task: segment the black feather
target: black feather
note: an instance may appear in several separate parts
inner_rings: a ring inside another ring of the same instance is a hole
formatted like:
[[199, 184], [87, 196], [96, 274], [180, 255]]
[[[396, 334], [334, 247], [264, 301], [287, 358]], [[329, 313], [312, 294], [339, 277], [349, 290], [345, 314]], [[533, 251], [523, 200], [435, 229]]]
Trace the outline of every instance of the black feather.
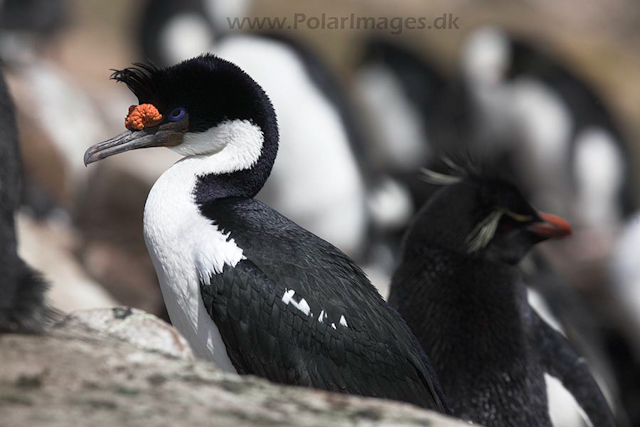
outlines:
[[[277, 382], [404, 401], [446, 413], [447, 406], [428, 359], [399, 315], [386, 304], [362, 272], [349, 258], [334, 247], [298, 226], [260, 202], [241, 198], [227, 198], [201, 203], [201, 212], [225, 232], [230, 232], [246, 258], [233, 267], [227, 265], [221, 274], [213, 275], [209, 281], [201, 283], [201, 292], [205, 306], [219, 329], [232, 362], [239, 372], [262, 376]], [[286, 290], [295, 290], [294, 301], [299, 303], [303, 297], [311, 309], [308, 315], [282, 300]], [[339, 324], [343, 315], [348, 325]], [[325, 315], [321, 323], [318, 318], [323, 311]]]
[[[579, 374], [567, 373], [568, 359], [578, 360], [573, 352], [558, 350], [568, 343], [541, 344], [539, 337], [541, 327], [527, 301], [526, 290], [516, 264], [540, 239], [527, 226], [540, 220], [537, 213], [510, 182], [471, 173], [459, 183], [443, 187], [437, 191], [416, 217], [406, 235], [401, 262], [392, 279], [389, 304], [400, 312], [432, 360], [444, 390], [457, 416], [484, 425], [552, 426], [549, 414], [544, 373], [555, 367], [571, 379], [590, 374], [582, 367]], [[469, 253], [466, 238], [479, 222], [497, 208], [531, 218], [518, 222], [503, 214], [499, 223], [508, 227], [498, 227], [486, 246], [474, 253]], [[596, 386], [582, 391], [594, 411], [588, 415], [602, 423], [593, 425], [613, 426], [613, 418]], [[579, 384], [593, 386], [593, 382], [588, 377]]]
[[115, 81], [125, 83], [129, 89], [138, 99], [140, 104], [147, 103], [155, 104], [155, 100], [157, 103], [158, 89], [154, 77], [161, 70], [152, 64], [134, 63], [133, 67], [129, 67], [121, 70], [112, 69], [113, 72], [110, 78]]
[[41, 332], [49, 321], [53, 318], [54, 312], [46, 306], [45, 299], [47, 284], [41, 276], [24, 263], [17, 253], [17, 242], [14, 216], [20, 203], [22, 165], [14, 107], [2, 73], [0, 73], [0, 332]]

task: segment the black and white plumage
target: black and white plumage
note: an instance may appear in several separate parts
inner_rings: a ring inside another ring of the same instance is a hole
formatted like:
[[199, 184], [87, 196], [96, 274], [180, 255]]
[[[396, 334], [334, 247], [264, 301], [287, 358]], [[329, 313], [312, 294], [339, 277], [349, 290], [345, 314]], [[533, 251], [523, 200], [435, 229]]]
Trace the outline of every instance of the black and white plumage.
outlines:
[[640, 266], [637, 261], [637, 254], [640, 249], [640, 213], [636, 213], [621, 231], [618, 239], [613, 249], [610, 264], [610, 274], [612, 278], [612, 292], [617, 300], [620, 310], [619, 316], [624, 319], [625, 327], [629, 334], [628, 340], [633, 345], [635, 354], [640, 355]]
[[610, 292], [616, 308], [611, 314], [616, 327], [616, 331], [609, 331], [608, 349], [614, 356], [616, 361], [615, 368], [623, 404], [630, 420], [630, 425], [637, 425], [640, 419], [640, 412], [637, 405], [638, 387], [640, 383], [640, 372], [637, 361], [640, 355], [640, 267], [637, 261], [637, 255], [640, 248], [640, 214], [636, 212], [621, 230], [612, 250], [608, 273], [611, 280]]
[[392, 38], [385, 38], [378, 35], [365, 35], [361, 56], [358, 61], [352, 80], [363, 130], [366, 134], [366, 143], [369, 161], [379, 173], [388, 176], [389, 187], [398, 189], [394, 192], [403, 197], [390, 197], [387, 203], [374, 203], [389, 196], [380, 191], [380, 196], [372, 198], [373, 205], [377, 206], [375, 218], [383, 218], [386, 225], [380, 228], [380, 236], [371, 247], [372, 253], [376, 255], [376, 266], [387, 274], [391, 273], [397, 264], [397, 255], [403, 233], [412, 216], [424, 203], [429, 195], [428, 189], [419, 178], [421, 169], [426, 166], [437, 150], [430, 137], [431, 128], [440, 124], [433, 120], [447, 88], [446, 79], [429, 59]]
[[386, 306], [361, 271], [351, 260], [331, 246], [259, 202], [245, 199], [213, 201], [202, 205], [203, 213], [224, 230], [243, 230], [232, 233], [245, 258], [201, 285], [205, 305], [224, 336], [236, 338], [229, 342], [227, 353], [240, 373], [253, 373], [281, 383], [295, 384], [364, 395], [391, 397], [423, 406], [433, 400], [433, 391], [423, 373], [423, 357], [410, 338], [403, 321]]
[[613, 417], [584, 360], [577, 355], [565, 338], [545, 323], [527, 303], [527, 292], [517, 267], [518, 261], [538, 242], [549, 238], [566, 236], [570, 231], [568, 224], [556, 217], [536, 212], [512, 185], [500, 179], [477, 175], [446, 177], [432, 173], [429, 179], [449, 182], [435, 194], [416, 217], [406, 236], [401, 263], [392, 280], [389, 302], [405, 319], [431, 357], [445, 393], [451, 399], [454, 415], [488, 426], [554, 426], [554, 401], [548, 401], [547, 389], [562, 386], [569, 401], [577, 403], [575, 410], [586, 415], [588, 426], [614, 426]]
[[633, 191], [630, 178], [633, 173], [625, 137], [602, 96], [561, 57], [536, 46], [531, 42], [494, 27], [483, 27], [473, 32], [464, 46], [462, 60], [462, 73], [465, 84], [467, 109], [466, 118], [470, 135], [463, 135], [476, 144], [474, 148], [487, 154], [506, 158], [514, 178], [536, 203], [568, 216], [576, 225], [593, 229], [614, 228], [634, 209]]
[[[280, 135], [279, 155], [269, 180], [257, 197], [304, 227], [332, 243], [350, 256], [360, 260], [365, 257], [374, 214], [369, 208], [368, 199], [376, 183], [372, 182], [358, 133], [344, 89], [320, 56], [308, 46], [283, 34], [230, 30], [228, 19], [244, 18], [252, 1], [220, 0], [188, 0], [181, 2], [162, 0], [150, 0], [144, 14], [141, 28], [142, 53], [157, 65], [168, 66], [203, 52], [211, 52], [238, 65], [252, 76], [269, 94], [272, 102], [278, 112]], [[386, 202], [382, 209], [389, 213]]]
[[[434, 129], [441, 126], [435, 118], [440, 116], [436, 114], [448, 93], [449, 86], [446, 78], [426, 56], [417, 53], [397, 42], [377, 37], [372, 37], [365, 40], [362, 57], [358, 64], [353, 80], [367, 134], [367, 139], [372, 161], [378, 169], [388, 174], [400, 183], [410, 194], [413, 204], [412, 214], [420, 208], [430, 195], [419, 178], [421, 169], [439, 156], [440, 147], [436, 146], [432, 138]], [[403, 229], [409, 221], [407, 218], [402, 224]]]
[[208, 0], [186, 0], [177, 2], [172, 0], [147, 0], [142, 9], [140, 22], [138, 26], [140, 54], [149, 61], [159, 66], [168, 66], [208, 50], [211, 46], [215, 32], [214, 23], [208, 18], [207, 7]]
[[0, 4], [0, 57], [8, 63], [28, 62], [34, 59], [34, 54], [44, 46], [46, 42], [54, 38], [69, 22], [69, 6], [67, 0], [3, 0]]
[[0, 332], [40, 332], [53, 315], [53, 311], [46, 306], [45, 295], [48, 285], [39, 273], [30, 268], [17, 254], [17, 241], [14, 217], [20, 205], [22, 168], [17, 126], [13, 104], [3, 76], [0, 72]]
[[396, 176], [404, 176], [416, 173], [425, 166], [434, 154], [428, 131], [431, 127], [437, 125], [432, 120], [447, 86], [447, 81], [440, 71], [424, 57], [397, 42], [377, 37], [365, 39], [362, 56], [355, 71], [354, 84], [368, 130], [368, 138], [373, 157], [379, 168]]
[[[475, 148], [484, 147], [488, 152], [487, 156], [497, 158], [501, 168], [511, 172], [511, 176], [534, 204], [560, 213], [576, 225], [576, 237], [566, 244], [572, 247], [568, 252], [574, 261], [580, 260], [582, 270], [592, 260], [604, 259], [616, 238], [620, 226], [637, 205], [633, 176], [635, 166], [629, 151], [631, 142], [625, 134], [606, 99], [569, 59], [529, 39], [492, 27], [486, 27], [473, 32], [466, 45], [463, 57], [469, 109], [465, 117], [481, 117], [472, 126], [460, 127], [487, 137], [485, 141], [476, 140]], [[613, 396], [618, 388], [623, 401], [638, 394], [635, 385], [626, 379], [637, 376], [637, 369], [630, 369], [628, 349], [610, 313], [623, 312], [613, 298], [598, 298], [589, 311], [590, 322], [602, 331], [603, 341], [581, 341], [589, 346], [588, 356], [599, 354], [613, 360], [610, 364], [603, 359], [593, 367], [604, 372], [607, 379], [605, 364], [611, 365], [617, 384], [609, 382]], [[562, 307], [561, 322], [567, 331], [573, 330], [585, 334], [587, 325], [571, 307]], [[616, 288], [606, 277], [589, 274], [604, 294]], [[558, 306], [559, 300], [551, 301], [558, 293], [542, 292], [549, 304]], [[485, 143], [496, 140], [498, 144]]]
[[145, 240], [158, 275], [171, 320], [190, 342], [197, 355], [214, 361], [224, 370], [262, 376], [277, 382], [400, 400], [442, 411], [447, 410], [429, 362], [400, 316], [388, 307], [360, 269], [342, 252], [253, 198], [268, 178], [278, 149], [278, 133], [274, 111], [263, 89], [237, 66], [211, 55], [205, 55], [162, 70], [144, 65], [115, 72], [114, 79], [125, 82], [142, 103], [152, 103], [163, 116], [162, 122], [141, 130], [131, 131], [89, 148], [85, 156], [86, 164], [132, 149], [165, 145], [186, 156], [162, 175], [149, 193], [144, 216]]
[[544, 256], [539, 253], [534, 252], [519, 265], [528, 289], [528, 302], [544, 321], [566, 337], [575, 348], [588, 362], [593, 374], [609, 403], [614, 409], [614, 413], [619, 416], [623, 414], [619, 405], [621, 401], [620, 391], [616, 379], [616, 373], [619, 360], [607, 351], [607, 343], [610, 330], [600, 323], [598, 319], [589, 308], [584, 305], [578, 292], [572, 288]]

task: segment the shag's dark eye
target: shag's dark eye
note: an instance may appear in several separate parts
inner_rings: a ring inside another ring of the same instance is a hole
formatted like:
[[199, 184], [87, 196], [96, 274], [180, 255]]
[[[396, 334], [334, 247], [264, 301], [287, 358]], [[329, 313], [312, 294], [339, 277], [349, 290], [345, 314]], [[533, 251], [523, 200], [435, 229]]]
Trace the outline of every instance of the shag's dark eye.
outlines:
[[180, 120], [183, 119], [186, 114], [186, 111], [184, 107], [179, 107], [172, 110], [169, 115], [169, 121], [175, 122]]

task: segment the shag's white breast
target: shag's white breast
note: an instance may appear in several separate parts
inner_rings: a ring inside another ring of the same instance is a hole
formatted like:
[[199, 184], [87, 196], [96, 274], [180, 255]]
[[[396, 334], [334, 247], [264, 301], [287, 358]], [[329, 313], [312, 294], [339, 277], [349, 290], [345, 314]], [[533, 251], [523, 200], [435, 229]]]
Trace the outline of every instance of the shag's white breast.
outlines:
[[228, 239], [229, 235], [221, 232], [215, 224], [200, 214], [193, 193], [197, 178], [196, 170], [204, 168], [209, 157], [192, 157], [181, 160], [161, 176], [151, 190], [145, 207], [144, 220], [145, 241], [156, 270], [171, 321], [190, 343], [196, 356], [214, 361], [221, 369], [232, 372], [236, 371], [229, 358], [217, 327], [206, 311], [201, 297], [199, 283], [213, 275], [221, 272], [225, 264], [234, 266], [244, 258], [242, 249], [237, 246], [233, 239]]

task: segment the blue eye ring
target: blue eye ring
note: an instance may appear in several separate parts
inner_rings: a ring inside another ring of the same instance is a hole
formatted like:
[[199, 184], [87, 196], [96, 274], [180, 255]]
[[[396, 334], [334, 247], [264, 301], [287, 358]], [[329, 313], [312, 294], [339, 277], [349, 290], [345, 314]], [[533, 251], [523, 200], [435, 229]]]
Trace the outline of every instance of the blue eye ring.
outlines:
[[172, 122], [176, 122], [181, 120], [185, 117], [186, 113], [186, 109], [183, 107], [178, 107], [176, 108], [175, 108], [169, 113], [168, 120]]

